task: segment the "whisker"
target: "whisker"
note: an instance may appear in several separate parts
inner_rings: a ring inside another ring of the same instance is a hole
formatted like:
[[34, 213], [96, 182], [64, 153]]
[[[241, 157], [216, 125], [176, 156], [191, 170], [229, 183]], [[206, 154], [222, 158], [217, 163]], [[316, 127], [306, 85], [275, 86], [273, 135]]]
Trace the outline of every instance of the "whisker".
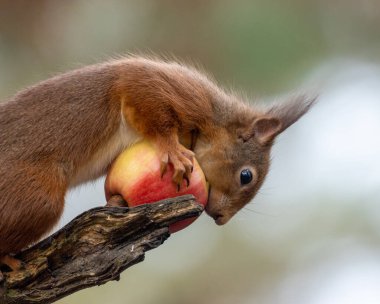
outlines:
[[262, 212], [248, 208], [249, 207], [244, 207], [243, 210], [249, 211], [256, 214], [267, 216], [274, 217], [278, 217], [275, 215], [271, 214], [263, 212]]
[[276, 186], [265, 186], [261, 188], [260, 188], [257, 193], [261, 195], [266, 195], [273, 194], [274, 190], [278, 189], [277, 188]]

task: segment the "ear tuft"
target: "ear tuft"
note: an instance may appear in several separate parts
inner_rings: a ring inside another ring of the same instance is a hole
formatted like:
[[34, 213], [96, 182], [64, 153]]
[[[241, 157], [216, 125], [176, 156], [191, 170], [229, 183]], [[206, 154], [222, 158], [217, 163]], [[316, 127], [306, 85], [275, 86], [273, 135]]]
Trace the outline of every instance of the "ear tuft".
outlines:
[[276, 105], [275, 105], [267, 111], [267, 114], [271, 116], [279, 119], [281, 123], [281, 130], [279, 133], [283, 131], [293, 124], [309, 110], [316, 102], [318, 96], [314, 96], [310, 97], [305, 95], [298, 95], [294, 96], [291, 96], [289, 101]]
[[264, 118], [259, 118], [255, 121], [253, 125], [254, 135], [261, 144], [267, 144], [271, 142], [275, 137], [278, 133], [280, 133], [282, 128], [280, 120], [276, 118], [268, 117], [262, 117]]

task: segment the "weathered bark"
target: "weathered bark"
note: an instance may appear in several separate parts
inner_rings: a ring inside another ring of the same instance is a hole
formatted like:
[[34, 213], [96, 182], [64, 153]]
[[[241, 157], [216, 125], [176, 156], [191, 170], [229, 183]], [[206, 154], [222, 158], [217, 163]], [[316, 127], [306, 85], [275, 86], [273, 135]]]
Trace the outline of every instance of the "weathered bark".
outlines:
[[80, 215], [64, 227], [46, 239], [27, 249], [16, 256], [25, 263], [25, 268], [19, 271], [4, 273], [5, 280], [0, 283], [0, 304], [51, 303], [79, 290], [89, 287], [103, 284], [111, 280], [118, 280], [121, 272], [127, 268], [143, 260], [145, 251], [155, 248], [163, 243], [169, 236], [168, 225], [186, 218], [197, 216], [203, 211], [203, 207], [196, 202], [193, 196], [188, 195], [133, 208], [109, 207], [101, 207], [92, 209]]

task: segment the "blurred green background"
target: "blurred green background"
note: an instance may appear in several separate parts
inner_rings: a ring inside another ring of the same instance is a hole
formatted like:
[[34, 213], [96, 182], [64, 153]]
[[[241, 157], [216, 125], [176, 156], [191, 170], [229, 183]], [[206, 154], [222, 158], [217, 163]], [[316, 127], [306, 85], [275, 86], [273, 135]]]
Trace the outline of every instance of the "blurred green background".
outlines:
[[[171, 237], [163, 246], [148, 253], [145, 261], [127, 270], [119, 281], [78, 292], [58, 302], [62, 304], [93, 303], [119, 304], [124, 303], [244, 303], [310, 303], [314, 304], [345, 303], [380, 303], [380, 138], [380, 2], [376, 0], [324, 0], [308, 1], [296, 0], [176, 1], [172, 0], [108, 1], [36, 1], [0, 0], [0, 96], [3, 101], [21, 88], [60, 72], [127, 53], [160, 54], [199, 64], [221, 83], [255, 99], [275, 97], [281, 100], [281, 95], [296, 90], [318, 90], [321, 94], [320, 101], [313, 111], [280, 137], [273, 152], [273, 167], [258, 197], [225, 226], [219, 228], [205, 215], [187, 229]], [[104, 197], [101, 180], [70, 193], [61, 225], [86, 209], [102, 204]]]

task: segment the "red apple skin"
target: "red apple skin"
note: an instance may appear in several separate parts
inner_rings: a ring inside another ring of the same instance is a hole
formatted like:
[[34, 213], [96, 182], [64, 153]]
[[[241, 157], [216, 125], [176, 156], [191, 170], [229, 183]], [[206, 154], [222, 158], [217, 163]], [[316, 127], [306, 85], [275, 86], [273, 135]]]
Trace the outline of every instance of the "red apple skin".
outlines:
[[[194, 161], [194, 168], [191, 176], [189, 188], [184, 180], [178, 193], [176, 185], [172, 182], [173, 168], [169, 165], [166, 172], [162, 178], [161, 177], [159, 156], [155, 146], [148, 141], [144, 140], [135, 144], [131, 147], [120, 154], [115, 160], [109, 169], [105, 184], [105, 193], [107, 201], [113, 195], [118, 194], [122, 196], [127, 202], [130, 207], [153, 202], [186, 194], [193, 194], [198, 202], [204, 206], [206, 206], [208, 198], [208, 185], [202, 170], [195, 158]], [[172, 234], [190, 225], [197, 217], [193, 217], [170, 225], [169, 230]]]

